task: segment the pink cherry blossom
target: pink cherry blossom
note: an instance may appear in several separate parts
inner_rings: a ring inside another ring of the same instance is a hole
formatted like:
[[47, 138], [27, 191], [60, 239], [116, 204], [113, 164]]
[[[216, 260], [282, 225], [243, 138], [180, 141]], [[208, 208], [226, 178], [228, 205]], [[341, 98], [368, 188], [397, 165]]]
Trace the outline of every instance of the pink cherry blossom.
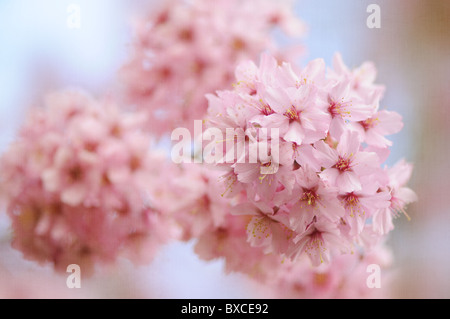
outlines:
[[329, 90], [327, 98], [328, 108], [328, 112], [331, 117], [329, 132], [333, 137], [338, 138], [346, 129], [347, 121], [353, 122], [354, 121], [364, 121], [372, 116], [375, 111], [374, 106], [365, 103], [358, 95], [352, 94], [353, 93], [350, 89], [350, 81], [345, 78], [337, 83]]
[[355, 123], [354, 127], [363, 138], [364, 142], [370, 145], [381, 148], [392, 145], [392, 142], [385, 138], [385, 136], [397, 133], [403, 128], [402, 117], [398, 113], [382, 110], [376, 113], [371, 117], [363, 121]]
[[315, 155], [321, 165], [325, 170], [320, 173], [321, 178], [332, 185], [336, 186], [342, 191], [350, 192], [360, 190], [361, 186], [360, 176], [371, 174], [376, 167], [379, 166], [379, 159], [375, 152], [365, 152], [360, 150], [360, 142], [358, 133], [346, 131], [341, 137], [335, 150], [321, 140], [315, 144], [316, 151]]
[[304, 24], [292, 14], [291, 4], [287, 1], [274, 2], [267, 0], [221, 0], [217, 1], [199, 0], [186, 2], [181, 0], [168, 2], [139, 18], [134, 29], [133, 51], [130, 60], [121, 68], [120, 75], [123, 84], [124, 98], [130, 106], [142, 111], [149, 116], [147, 128], [158, 137], [178, 127], [191, 128], [194, 120], [203, 118], [209, 105], [204, 96], [217, 90], [231, 88], [236, 66], [239, 62], [257, 58], [262, 51], [269, 50], [281, 56], [270, 33], [274, 29], [278, 27], [296, 37], [303, 35], [305, 31]]
[[346, 213], [343, 219], [346, 224], [350, 225], [350, 236], [358, 236], [363, 230], [366, 224], [366, 220], [370, 218], [380, 210], [387, 208], [390, 204], [391, 196], [387, 191], [379, 191], [378, 184], [373, 181], [367, 181], [367, 177], [362, 183], [362, 186], [361, 190], [343, 193], [341, 193], [338, 197], [345, 209]]
[[323, 263], [329, 263], [334, 254], [339, 254], [350, 250], [350, 243], [347, 239], [342, 237], [336, 224], [330, 223], [324, 219], [315, 217], [302, 233], [299, 233], [294, 239], [294, 244], [286, 254], [294, 261], [302, 254], [307, 254], [309, 257], [313, 266], [317, 266]]
[[280, 89], [267, 87], [261, 94], [262, 99], [267, 102], [275, 113], [267, 116], [266, 120], [275, 121], [282, 122], [278, 125], [287, 131], [282, 131], [283, 137], [286, 141], [294, 142], [300, 145], [304, 143], [312, 143], [326, 136], [326, 130], [328, 127], [328, 116], [324, 111], [314, 107], [314, 101], [317, 97], [316, 89], [308, 85], [304, 85], [299, 88]]
[[348, 123], [363, 122], [371, 118], [378, 109], [379, 102], [384, 92], [384, 87], [380, 85], [374, 84], [376, 76], [376, 68], [372, 62], [364, 62], [360, 67], [350, 70], [344, 63], [341, 55], [337, 52], [333, 59], [333, 68], [328, 74], [332, 88], [328, 93], [327, 97], [328, 111], [332, 118], [330, 129], [331, 136], [337, 139], [343, 133]]
[[411, 176], [413, 166], [404, 160], [400, 160], [391, 168], [386, 169], [389, 179], [388, 184], [384, 187], [385, 191], [390, 193], [391, 196], [389, 206], [377, 212], [373, 218], [373, 229], [381, 235], [385, 234], [394, 229], [393, 218], [403, 214], [409, 219], [410, 218], [406, 212], [406, 205], [418, 200], [416, 193], [406, 185]]
[[[374, 231], [387, 208], [392, 206], [392, 191], [389, 187], [389, 174], [380, 166], [390, 153], [384, 136], [398, 131], [401, 127], [401, 119], [393, 112], [377, 111], [379, 103], [376, 87], [371, 87], [371, 80], [357, 86], [352, 72], [341, 76], [326, 73], [323, 60], [314, 60], [298, 71], [286, 62], [278, 63], [269, 55], [263, 53], [258, 66], [252, 61], [243, 62], [236, 69], [237, 85], [231, 90], [224, 90], [208, 95], [209, 106], [206, 124], [224, 132], [229, 128], [241, 131], [241, 136], [231, 136], [221, 143], [239, 147], [249, 152], [264, 144], [269, 151], [258, 155], [255, 162], [251, 162], [247, 152], [243, 157], [227, 152], [228, 161], [222, 160], [215, 164], [226, 171], [227, 189], [236, 189], [233, 196], [227, 197], [235, 202], [229, 210], [231, 214], [248, 216], [247, 241], [249, 245], [266, 253], [286, 257], [294, 262], [307, 256], [313, 266], [332, 263], [339, 255], [351, 253], [357, 247], [369, 250], [379, 242], [383, 236]], [[346, 104], [341, 110], [355, 114], [351, 121], [334, 117], [329, 113], [329, 101], [347, 101], [358, 101], [354, 105]], [[384, 124], [358, 129], [378, 116], [383, 119]], [[259, 133], [277, 128], [279, 135], [261, 138]], [[262, 174], [261, 169], [272, 164], [275, 159], [277, 170]], [[336, 121], [340, 121], [339, 130], [331, 131]], [[363, 92], [357, 89], [367, 85]]]
[[299, 232], [305, 231], [311, 224], [313, 220], [319, 216], [324, 217], [335, 223], [344, 215], [344, 210], [337, 199], [338, 189], [324, 184], [316, 173], [307, 167], [302, 167], [294, 172], [296, 178], [296, 184], [292, 193], [295, 197], [294, 202], [290, 211], [290, 217], [291, 227]]
[[262, 247], [266, 253], [273, 253], [276, 255], [280, 255], [285, 253], [291, 244], [295, 232], [289, 227], [289, 211], [287, 211], [285, 207], [277, 208], [272, 208], [263, 201], [256, 202], [244, 202], [233, 207], [229, 212], [233, 215], [253, 216], [248, 224], [246, 228], [247, 232], [247, 242], [253, 247]]
[[149, 151], [149, 138], [142, 133], [141, 118], [139, 114], [121, 112], [109, 100], [99, 101], [80, 91], [64, 91], [51, 94], [46, 98], [43, 107], [31, 109], [27, 120], [19, 132], [18, 137], [1, 158], [2, 188], [15, 235], [12, 245], [24, 253], [26, 258], [52, 264], [58, 270], [65, 271], [68, 264], [75, 263], [85, 268], [86, 275], [97, 265], [115, 261], [119, 255], [128, 255], [135, 261], [149, 261], [162, 243], [166, 242], [172, 233], [170, 224], [161, 212], [152, 208], [146, 193], [146, 186], [155, 176], [155, 166], [161, 165], [163, 159], [158, 153]]
[[[196, 255], [204, 261], [222, 259], [226, 272], [239, 272], [255, 280], [277, 298], [350, 298], [371, 297], [377, 292], [366, 285], [368, 265], [390, 266], [391, 256], [385, 245], [386, 236], [394, 229], [393, 219], [403, 213], [409, 220], [405, 206], [417, 200], [417, 195], [407, 185], [412, 173], [412, 165], [402, 160], [392, 167], [380, 167], [388, 158], [392, 142], [386, 137], [403, 129], [402, 117], [398, 113], [380, 108], [385, 87], [375, 83], [377, 71], [372, 61], [353, 69], [347, 68], [339, 52], [334, 56], [332, 68], [327, 68], [322, 58], [316, 58], [302, 66], [293, 63], [304, 47], [280, 48], [271, 33], [277, 27], [289, 36], [303, 36], [306, 27], [293, 14], [292, 2], [266, 0], [170, 0], [140, 17], [133, 27], [132, 54], [119, 73], [119, 105], [110, 97], [99, 100], [81, 91], [64, 91], [48, 95], [40, 108], [31, 109], [16, 139], [0, 159], [0, 187], [14, 235], [11, 245], [27, 258], [65, 272], [68, 264], [77, 263], [88, 276], [99, 266], [113, 263], [123, 256], [137, 263], [152, 261], [162, 245], [171, 239], [193, 242]], [[195, 120], [202, 120], [206, 127], [222, 134], [221, 139], [212, 141], [215, 162], [199, 165], [212, 154], [193, 153], [194, 163], [175, 164], [150, 144], [151, 138], [159, 139], [177, 127], [192, 129]]]

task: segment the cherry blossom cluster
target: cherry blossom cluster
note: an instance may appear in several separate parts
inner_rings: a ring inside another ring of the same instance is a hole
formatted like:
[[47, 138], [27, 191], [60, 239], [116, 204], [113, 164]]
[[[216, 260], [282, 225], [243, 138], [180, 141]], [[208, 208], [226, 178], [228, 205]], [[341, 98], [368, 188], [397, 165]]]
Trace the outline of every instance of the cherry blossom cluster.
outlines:
[[14, 231], [13, 246], [24, 254], [25, 258], [45, 263], [51, 262], [57, 270], [65, 271], [68, 264], [75, 263], [82, 267], [85, 274], [89, 273], [97, 263], [108, 263], [116, 260], [119, 255], [126, 256], [136, 261], [145, 261], [152, 257], [159, 245], [170, 236], [170, 224], [163, 215], [149, 204], [146, 185], [157, 173], [158, 163], [164, 162], [164, 157], [154, 152], [149, 153], [149, 137], [142, 132], [142, 117], [136, 113], [124, 113], [108, 100], [97, 101], [81, 91], [69, 90], [48, 95], [42, 107], [36, 107], [31, 110], [16, 139], [2, 157], [0, 170], [2, 191]]
[[[170, 0], [136, 23], [132, 58], [121, 68], [120, 77], [123, 87], [117, 104], [110, 98], [98, 100], [81, 91], [63, 91], [48, 95], [42, 107], [33, 108], [15, 140], [0, 159], [0, 190], [12, 222], [13, 244], [28, 259], [51, 263], [58, 271], [65, 271], [68, 264], [77, 263], [88, 274], [98, 264], [112, 263], [122, 256], [135, 261], [151, 261], [160, 246], [170, 239], [195, 242], [195, 252], [204, 260], [223, 259], [227, 272], [239, 272], [255, 279], [277, 297], [295, 298], [328, 297], [362, 297], [370, 295], [366, 283], [368, 265], [389, 266], [391, 256], [384, 245], [385, 238], [394, 228], [394, 217], [406, 214], [406, 205], [416, 200], [416, 194], [407, 186], [413, 166], [402, 159], [391, 167], [385, 165], [392, 142], [387, 137], [403, 129], [402, 117], [398, 113], [380, 108], [385, 88], [376, 83], [376, 68], [369, 61], [354, 69], [346, 67], [340, 54], [335, 55], [332, 67], [327, 69], [323, 59], [315, 59], [300, 69], [289, 63], [289, 54], [278, 49], [270, 33], [276, 26], [292, 37], [302, 35], [305, 27], [294, 17], [289, 3], [269, 0]], [[161, 138], [179, 127], [191, 129], [196, 120], [203, 120], [211, 141], [200, 154], [188, 154], [193, 163], [172, 163], [165, 154], [156, 152], [150, 142], [152, 137]], [[259, 66], [254, 62], [260, 56]]]
[[266, 253], [284, 256], [293, 261], [307, 255], [315, 267], [329, 262], [336, 256], [374, 245], [393, 228], [392, 219], [400, 213], [406, 214], [405, 205], [417, 199], [415, 193], [406, 186], [412, 170], [411, 165], [403, 161], [391, 168], [381, 166], [389, 154], [389, 147], [392, 143], [385, 136], [399, 132], [403, 126], [401, 116], [395, 112], [380, 109], [379, 103], [383, 95], [383, 87], [374, 83], [376, 71], [372, 63], [364, 63], [361, 67], [349, 70], [338, 53], [335, 57], [332, 69], [327, 71], [323, 59], [315, 59], [298, 71], [294, 71], [289, 63], [278, 63], [274, 57], [264, 53], [258, 66], [252, 61], [244, 62], [237, 67], [235, 88], [208, 95], [209, 103], [207, 122], [210, 127], [239, 132], [223, 141], [216, 141], [219, 147], [213, 152], [218, 166], [226, 170], [224, 182], [228, 191], [226, 195], [231, 198], [244, 191], [247, 199], [232, 206], [232, 214], [252, 216], [247, 227], [248, 242], [255, 247], [263, 247]]
[[[255, 247], [248, 244], [248, 226], [254, 216], [234, 214], [236, 203], [245, 203], [251, 209], [244, 191], [230, 198], [223, 196], [227, 191], [221, 172], [199, 164], [178, 164], [167, 163], [163, 168], [166, 173], [160, 176], [160, 182], [154, 183], [151, 187], [152, 200], [155, 206], [164, 211], [176, 221], [179, 228], [177, 239], [194, 242], [194, 250], [198, 257], [205, 261], [220, 260], [224, 263], [225, 273], [238, 273], [246, 275], [256, 283], [260, 294], [265, 297], [276, 298], [368, 298], [385, 297], [389, 284], [389, 273], [385, 271], [391, 266], [391, 253], [382, 241], [369, 243], [365, 250], [359, 249], [350, 254], [337, 255], [328, 263], [313, 267], [309, 258], [305, 254], [292, 261], [279, 254], [267, 254], [264, 247]], [[367, 284], [369, 264], [381, 267], [383, 274], [379, 289], [372, 289]]]
[[[292, 13], [291, 5], [288, 1], [254, 0], [195, 0], [193, 1], [167, 1], [159, 8], [155, 8], [147, 15], [137, 21], [134, 27], [133, 53], [129, 60], [121, 69], [120, 74], [123, 90], [123, 97], [127, 104], [146, 113], [148, 117], [147, 129], [158, 136], [169, 133], [176, 127], [190, 128], [194, 120], [203, 118], [209, 105], [203, 95], [221, 89], [230, 88], [233, 80], [235, 67], [241, 60], [256, 59], [263, 50], [275, 50], [275, 42], [269, 33], [277, 26], [290, 35], [302, 35], [305, 29], [303, 25]], [[290, 50], [291, 54], [297, 54], [301, 47]]]

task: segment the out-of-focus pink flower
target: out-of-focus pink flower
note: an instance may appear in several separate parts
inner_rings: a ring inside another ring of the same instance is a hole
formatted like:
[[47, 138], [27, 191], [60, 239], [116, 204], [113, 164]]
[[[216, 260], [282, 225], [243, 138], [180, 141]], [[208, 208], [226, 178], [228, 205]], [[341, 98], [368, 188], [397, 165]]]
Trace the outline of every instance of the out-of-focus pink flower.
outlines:
[[220, 178], [222, 172], [213, 170], [202, 165], [194, 164], [181, 164], [179, 165], [167, 162], [163, 165], [164, 171], [153, 184], [149, 185], [149, 193], [154, 207], [172, 219], [177, 226], [178, 232], [177, 237], [184, 241], [192, 240], [211, 230], [221, 226], [224, 222], [225, 217], [229, 212], [230, 207], [228, 198], [223, 197], [225, 190]]
[[125, 98], [129, 103], [147, 114], [148, 122], [147, 127], [153, 134], [160, 135], [170, 132], [177, 127], [191, 128], [194, 120], [203, 118], [209, 105], [204, 94], [231, 87], [236, 66], [239, 62], [250, 59], [256, 59], [261, 52], [270, 50], [279, 55], [270, 33], [274, 28], [279, 27], [290, 35], [301, 36], [306, 28], [292, 13], [291, 5], [288, 1], [252, 0], [227, 0], [211, 1], [207, 0], [183, 1], [167, 1], [167, 2], [139, 20], [135, 25], [132, 57], [121, 70]]
[[142, 133], [142, 119], [139, 114], [123, 113], [109, 101], [98, 101], [79, 91], [64, 91], [49, 95], [42, 107], [32, 109], [17, 138], [1, 158], [1, 183], [14, 233], [13, 246], [24, 253], [25, 258], [52, 263], [57, 270], [65, 270], [68, 264], [79, 264], [88, 274], [96, 263], [113, 262], [121, 253], [145, 260], [152, 258], [158, 246], [167, 240], [171, 232], [165, 216], [150, 206], [145, 187], [155, 176], [155, 168], [161, 164], [164, 158], [150, 151], [149, 138]]
[[[354, 299], [369, 298], [385, 298], [389, 297], [390, 285], [390, 279], [392, 275], [389, 271], [392, 261], [392, 254], [385, 245], [377, 245], [374, 249], [362, 253], [356, 252], [352, 254], [346, 254], [337, 256], [328, 264], [321, 264], [317, 267], [311, 267], [308, 259], [304, 256], [294, 262], [286, 260], [275, 269], [272, 269], [273, 276], [265, 284], [266, 289], [270, 290], [269, 295], [276, 298], [288, 298], [292, 299], [309, 298], [332, 298], [339, 299], [350, 298]], [[371, 275], [369, 265], [374, 265], [378, 266], [381, 272], [379, 288], [372, 288], [367, 285], [368, 276]]]
[[203, 234], [199, 237], [195, 247], [195, 251], [199, 257], [205, 260], [209, 260], [220, 259], [224, 260], [226, 272], [237, 272], [245, 274], [253, 279], [263, 283], [267, 281], [273, 274], [270, 270], [275, 268], [282, 262], [282, 258], [276, 254], [266, 254], [262, 247], [251, 247], [247, 241], [247, 226], [251, 220], [246, 216], [237, 216], [228, 214], [222, 225]]

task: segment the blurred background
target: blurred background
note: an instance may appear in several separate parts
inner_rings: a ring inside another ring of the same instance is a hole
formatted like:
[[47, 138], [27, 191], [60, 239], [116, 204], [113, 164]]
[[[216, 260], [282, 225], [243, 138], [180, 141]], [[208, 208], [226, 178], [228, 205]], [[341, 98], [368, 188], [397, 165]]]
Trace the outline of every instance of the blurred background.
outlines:
[[[390, 234], [388, 243], [394, 254], [394, 268], [396, 275], [393, 285], [392, 298], [450, 298], [450, 150], [450, 1], [444, 0], [390, 0], [296, 0], [295, 5], [296, 14], [308, 25], [308, 33], [303, 40], [307, 51], [300, 64], [321, 56], [331, 66], [333, 53], [340, 51], [347, 66], [355, 67], [368, 60], [373, 61], [378, 69], [377, 83], [384, 84], [387, 89], [381, 106], [402, 114], [405, 126], [403, 130], [390, 138], [394, 143], [387, 164], [391, 165], [403, 158], [414, 163], [413, 177], [409, 185], [419, 195], [419, 201], [407, 207], [411, 222], [402, 217], [395, 220], [396, 229]], [[37, 0], [0, 0], [0, 152], [13, 139], [28, 107], [40, 102], [44, 93], [69, 87], [81, 87], [97, 95], [106, 93], [113, 87], [117, 70], [126, 60], [130, 51], [131, 27], [133, 16], [157, 1], [129, 0]], [[150, 266], [135, 267], [123, 260], [116, 269], [106, 270], [97, 277], [83, 281], [82, 289], [66, 289], [66, 276], [54, 275], [50, 269], [23, 260], [21, 254], [9, 247], [10, 233], [8, 219], [0, 214], [0, 286], [8, 280], [17, 280], [17, 296], [34, 297], [55, 296], [73, 298], [84, 297], [217, 298], [243, 298], [259, 296], [251, 282], [236, 274], [224, 275], [222, 262], [202, 262], [193, 254], [191, 243], [176, 243], [166, 246]], [[381, 28], [367, 28], [367, 7], [373, 3], [381, 8]], [[74, 3], [80, 10], [80, 28], [70, 28], [66, 22], [70, 14], [67, 10]], [[19, 278], [39, 278], [40, 282], [35, 285], [21, 286]], [[38, 285], [45, 282], [45, 289]]]

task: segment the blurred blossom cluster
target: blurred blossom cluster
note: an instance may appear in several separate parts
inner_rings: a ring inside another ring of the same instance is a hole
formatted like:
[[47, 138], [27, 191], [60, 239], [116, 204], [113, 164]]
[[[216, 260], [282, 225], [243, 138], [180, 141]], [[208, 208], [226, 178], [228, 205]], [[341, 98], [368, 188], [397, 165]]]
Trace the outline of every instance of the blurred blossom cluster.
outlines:
[[[249, 59], [256, 59], [263, 50], [270, 50], [280, 55], [271, 31], [278, 27], [288, 34], [299, 36], [303, 35], [305, 28], [302, 22], [292, 15], [291, 7], [287, 1], [256, 0], [219, 0], [213, 1], [203, 0], [193, 1], [168, 1], [160, 8], [154, 10], [136, 22], [132, 56], [120, 72], [123, 85], [123, 99], [133, 107], [147, 114], [148, 129], [157, 136], [169, 133], [176, 127], [191, 127], [194, 120], [201, 119], [206, 111], [208, 104], [204, 97], [205, 94], [230, 87], [233, 81], [236, 64], [241, 61]], [[289, 50], [285, 50], [284, 55], [301, 51], [303, 47], [299, 45]]]
[[42, 107], [31, 110], [17, 138], [3, 156], [1, 162], [2, 195], [7, 199], [7, 209], [14, 231], [13, 246], [23, 252], [25, 257], [42, 262], [52, 262], [57, 270], [65, 271], [68, 264], [78, 263], [86, 273], [91, 272], [95, 262], [112, 262], [120, 252], [144, 259], [153, 254], [157, 243], [165, 241], [170, 235], [169, 227], [164, 227], [164, 216], [150, 207], [146, 194], [146, 186], [158, 172], [157, 167], [163, 156], [149, 152], [149, 137], [141, 132], [141, 117], [133, 113], [122, 114], [115, 105], [108, 101], [99, 102], [80, 91], [64, 91], [48, 95]]
[[[302, 66], [293, 64], [304, 48], [301, 43], [293, 48], [278, 47], [272, 33], [276, 26], [292, 37], [304, 35], [305, 25], [292, 14], [292, 3], [267, 0], [217, 1], [202, 0], [184, 1], [170, 0], [143, 16], [134, 26], [133, 53], [118, 73], [119, 93], [97, 99], [80, 90], [65, 90], [47, 95], [41, 106], [31, 109], [15, 140], [2, 156], [0, 163], [1, 190], [13, 231], [12, 245], [28, 259], [53, 266], [56, 271], [64, 272], [68, 264], [77, 264], [88, 274], [95, 275], [95, 268], [114, 263], [122, 256], [137, 262], [151, 263], [160, 247], [170, 241], [194, 241], [194, 252], [203, 260], [223, 260], [227, 272], [239, 272], [256, 281], [273, 296], [279, 298], [357, 298], [378, 296], [381, 292], [367, 286], [367, 266], [374, 264], [388, 270], [393, 256], [385, 242], [397, 216], [407, 216], [406, 205], [416, 200], [416, 194], [407, 186], [413, 165], [402, 160], [390, 168], [385, 163], [393, 143], [387, 137], [403, 129], [402, 116], [381, 106], [385, 86], [375, 83], [377, 72], [372, 62], [366, 62], [355, 68], [346, 67], [339, 52], [334, 56], [333, 65], [328, 68], [320, 57]], [[215, 142], [216, 164], [175, 163], [150, 141], [169, 135], [177, 126], [192, 129], [195, 120], [203, 120], [206, 126], [226, 135], [228, 128], [244, 134]], [[262, 147], [266, 150], [252, 162], [248, 157], [251, 151]], [[241, 155], [227, 152], [230, 145], [245, 152]], [[276, 136], [262, 133], [276, 130]]]

